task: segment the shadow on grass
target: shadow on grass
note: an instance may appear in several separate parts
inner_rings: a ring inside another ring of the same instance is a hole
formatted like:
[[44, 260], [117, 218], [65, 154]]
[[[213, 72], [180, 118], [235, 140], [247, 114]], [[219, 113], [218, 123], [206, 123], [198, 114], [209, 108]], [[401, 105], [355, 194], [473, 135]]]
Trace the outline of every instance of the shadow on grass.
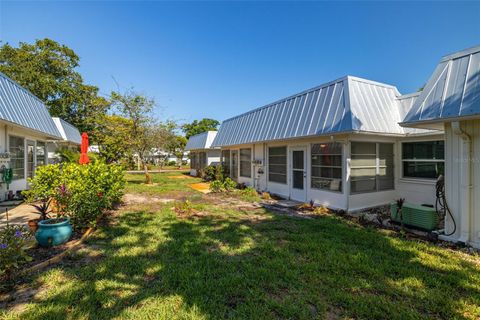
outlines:
[[[304, 220], [272, 215], [215, 215], [180, 220], [165, 209], [156, 214], [145, 212], [130, 212], [121, 216], [119, 225], [103, 229], [106, 244], [104, 258], [95, 264], [61, 270], [72, 283], [63, 287], [58, 284], [54, 292], [21, 315], [21, 319], [64, 319], [67, 313], [70, 318], [109, 319], [120, 317], [140, 319], [145, 318], [252, 318], [263, 319], [270, 318], [325, 319], [343, 315], [371, 319], [446, 318], [464, 318], [475, 317], [480, 301], [478, 268], [453, 254], [442, 256], [445, 251], [430, 245], [388, 237], [375, 229], [365, 229], [334, 217], [328, 216], [313, 220]], [[471, 314], [464, 313], [469, 306]]]

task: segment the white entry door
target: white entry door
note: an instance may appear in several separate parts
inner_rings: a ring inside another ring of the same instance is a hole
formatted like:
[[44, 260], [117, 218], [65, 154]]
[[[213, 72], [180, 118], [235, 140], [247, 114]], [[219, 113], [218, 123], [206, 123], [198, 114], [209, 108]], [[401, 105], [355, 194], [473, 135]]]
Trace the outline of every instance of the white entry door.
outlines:
[[306, 160], [306, 154], [307, 152], [306, 147], [297, 147], [290, 149], [290, 161], [291, 165], [290, 176], [291, 176], [290, 183], [290, 199], [305, 202], [307, 197], [307, 192], [306, 188], [307, 184], [307, 178], [306, 169], [307, 165]]

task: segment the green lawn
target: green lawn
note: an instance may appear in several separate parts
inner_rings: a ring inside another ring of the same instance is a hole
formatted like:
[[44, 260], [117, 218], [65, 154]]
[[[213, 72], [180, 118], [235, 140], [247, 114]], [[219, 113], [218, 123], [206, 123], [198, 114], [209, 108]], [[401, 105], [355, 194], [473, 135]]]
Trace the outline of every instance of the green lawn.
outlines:
[[127, 188], [129, 192], [138, 191], [149, 194], [155, 189], [159, 194], [170, 194], [174, 191], [185, 192], [194, 197], [194, 206], [200, 214], [187, 218], [178, 218], [169, 204], [139, 204], [124, 208], [111, 226], [101, 228], [89, 242], [90, 249], [71, 257], [63, 267], [55, 267], [33, 278], [32, 283], [43, 288], [34, 302], [28, 304], [20, 313], [4, 313], [5, 318], [38, 319], [222, 319], [324, 319], [351, 318], [374, 319], [474, 319], [480, 317], [480, 259], [425, 243], [405, 240], [385, 232], [360, 226], [333, 216], [324, 216], [311, 220], [285, 217], [260, 210], [240, 210], [203, 199], [192, 191], [185, 191], [186, 181], [167, 178], [167, 174], [157, 174], [154, 180], [162, 186], [146, 187], [133, 181], [143, 176], [127, 176], [131, 182]]

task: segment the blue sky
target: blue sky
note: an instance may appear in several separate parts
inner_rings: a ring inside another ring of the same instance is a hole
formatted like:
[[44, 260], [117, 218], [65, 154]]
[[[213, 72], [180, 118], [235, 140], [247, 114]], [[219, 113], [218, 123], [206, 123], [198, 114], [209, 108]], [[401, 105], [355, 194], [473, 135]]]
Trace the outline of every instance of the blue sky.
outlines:
[[48, 37], [72, 47], [81, 58], [80, 71], [88, 83], [97, 85], [105, 95], [117, 88], [114, 78], [123, 89], [131, 86], [155, 99], [160, 107], [157, 112], [160, 117], [186, 121], [207, 117], [222, 120], [289, 95], [349, 74], [395, 85], [404, 93], [415, 91], [425, 83], [442, 55], [480, 44], [480, 2], [224, 2], [146, 2], [142, 1], [34, 2], [0, 2], [0, 39], [15, 46], [20, 41], [31, 42], [38, 38]]

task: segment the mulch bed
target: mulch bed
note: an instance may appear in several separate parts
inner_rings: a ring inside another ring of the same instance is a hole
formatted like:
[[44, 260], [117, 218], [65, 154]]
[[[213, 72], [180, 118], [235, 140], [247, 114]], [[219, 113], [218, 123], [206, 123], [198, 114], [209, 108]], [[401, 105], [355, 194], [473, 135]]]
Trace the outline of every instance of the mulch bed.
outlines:
[[84, 234], [78, 231], [74, 231], [69, 241], [64, 244], [58, 246], [47, 248], [42, 247], [38, 245], [27, 250], [26, 251], [27, 255], [31, 256], [33, 260], [22, 266], [24, 269], [28, 269], [30, 267], [47, 260], [61, 253], [70, 248], [72, 242], [79, 240], [82, 236]]

